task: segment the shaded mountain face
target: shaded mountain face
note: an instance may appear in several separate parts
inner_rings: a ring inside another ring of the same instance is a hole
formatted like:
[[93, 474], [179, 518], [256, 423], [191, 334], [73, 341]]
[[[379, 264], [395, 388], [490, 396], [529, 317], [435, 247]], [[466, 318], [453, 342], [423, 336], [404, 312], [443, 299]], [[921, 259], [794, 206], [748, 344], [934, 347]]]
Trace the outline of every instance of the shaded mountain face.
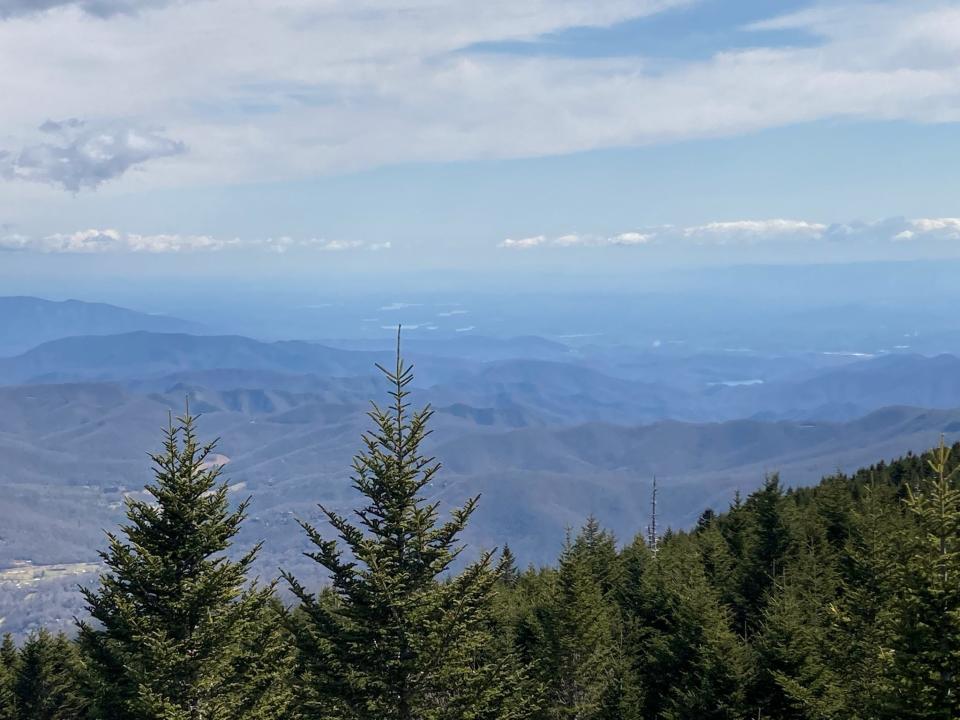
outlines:
[[36, 345], [55, 339], [72, 336], [117, 334], [139, 330], [158, 332], [203, 332], [203, 328], [198, 324], [176, 318], [142, 313], [112, 305], [71, 300], [56, 302], [30, 297], [0, 297], [0, 356], [21, 353]]
[[[335, 393], [319, 384], [299, 391], [232, 388], [225, 390], [173, 383], [167, 391], [141, 391], [110, 383], [52, 384], [0, 388], [0, 491], [6, 501], [0, 509], [0, 565], [20, 559], [48, 562], [89, 561], [102, 541], [101, 529], [119, 521], [124, 494], [137, 493], [150, 478], [146, 451], [156, 449], [161, 427], [189, 401], [192, 410], [200, 413], [203, 437], [222, 437], [219, 450], [226, 459], [229, 482], [254, 499], [249, 540], [266, 539], [263, 573], [272, 576], [277, 566], [297, 565], [302, 537], [287, 522], [294, 517], [315, 518], [317, 502], [346, 510], [354, 499], [349, 480], [351, 459], [368, 424], [368, 398], [386, 390], [375, 380], [358, 380]], [[542, 415], [459, 404], [436, 407], [429, 448], [445, 465], [430, 493], [445, 502], [457, 503], [476, 491], [484, 493], [477, 521], [471, 528], [472, 542], [492, 546], [507, 541], [533, 562], [551, 557], [566, 525], [577, 525], [591, 511], [621, 534], [643, 526], [652, 475], [659, 477], [664, 524], [690, 524], [705, 506], [723, 507], [738, 487], [745, 491], [757, 486], [767, 472], [782, 471], [786, 483], [810, 483], [839, 468], [851, 469], [874, 460], [929, 446], [941, 433], [960, 438], [960, 411], [891, 407], [848, 422], [736, 420], [716, 423], [692, 423], [670, 420], [641, 425], [617, 425], [601, 421], [556, 426]], [[429, 396], [430, 390], [416, 390], [412, 399], [419, 404]]]

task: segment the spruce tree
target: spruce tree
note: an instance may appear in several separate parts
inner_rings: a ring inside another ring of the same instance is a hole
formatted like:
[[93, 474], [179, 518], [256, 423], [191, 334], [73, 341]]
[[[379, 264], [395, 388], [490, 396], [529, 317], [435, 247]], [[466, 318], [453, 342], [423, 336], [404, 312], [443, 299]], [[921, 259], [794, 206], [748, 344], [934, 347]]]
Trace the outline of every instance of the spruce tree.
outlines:
[[313, 593], [290, 574], [284, 574], [301, 605], [291, 624], [299, 646], [302, 709], [308, 717], [381, 720], [500, 719], [526, 717], [527, 707], [517, 691], [524, 684], [512, 657], [495, 653], [493, 599], [504, 570], [488, 551], [455, 576], [451, 567], [464, 548], [458, 539], [477, 506], [478, 496], [453, 511], [446, 523], [439, 520], [439, 502], [424, 499], [425, 492], [434, 488], [440, 464], [420, 452], [432, 412], [429, 407], [411, 413], [408, 400], [413, 371], [400, 358], [399, 337], [395, 369], [379, 367], [390, 384], [392, 403], [385, 409], [374, 403], [369, 415], [376, 427], [363, 437], [364, 451], [354, 458], [352, 484], [366, 501], [355, 513], [356, 520], [319, 506], [340, 540], [328, 539], [310, 523], [300, 522], [314, 548], [308, 555], [330, 574], [330, 586], [325, 592]]
[[846, 691], [844, 716], [851, 719], [870, 720], [883, 716], [890, 691], [888, 680], [893, 658], [892, 644], [896, 614], [896, 596], [903, 551], [901, 540], [906, 535], [908, 519], [904, 518], [893, 486], [873, 483], [862, 490], [862, 498], [851, 513], [851, 533], [845, 544], [838, 567], [841, 575], [841, 596], [829, 606], [830, 630], [826, 649], [833, 672], [845, 679]]
[[[80, 639], [90, 671], [88, 691], [97, 720], [216, 720], [279, 717], [284, 709], [281, 689], [276, 704], [262, 699], [252, 703], [245, 685], [255, 679], [238, 677], [236, 672], [249, 670], [245, 658], [265, 654], [274, 633], [262, 623], [276, 621], [264, 616], [273, 588], [248, 587], [247, 574], [260, 546], [233, 560], [226, 556], [246, 514], [248, 500], [230, 511], [226, 483], [220, 480], [221, 467], [209, 464], [216, 443], [201, 445], [196, 434], [195, 418], [187, 411], [183, 417], [171, 421], [165, 432], [163, 450], [152, 456], [155, 480], [145, 487], [154, 502], [127, 498], [127, 524], [121, 528], [123, 538], [108, 532], [108, 549], [100, 554], [107, 569], [96, 589], [82, 589], [94, 624], [80, 622]], [[269, 696], [274, 680], [261, 677], [256, 680]]]
[[922, 481], [916, 492], [908, 486], [907, 508], [916, 525], [905, 537], [910, 553], [902, 573], [893, 672], [893, 702], [895, 715], [900, 718], [945, 720], [960, 717], [960, 544], [960, 491], [954, 481], [960, 466], [951, 467], [951, 452], [941, 439], [940, 445], [929, 462], [930, 477]]
[[[658, 552], [641, 563], [642, 571], [639, 577], [627, 575], [629, 586], [622, 595], [625, 621], [630, 629], [629, 642], [637, 686], [643, 689], [641, 717], [689, 720], [704, 718], [727, 719], [737, 717], [749, 671], [746, 649], [741, 641], [730, 629], [731, 616], [708, 581], [695, 539], [685, 534], [675, 534], [660, 545]], [[636, 555], [637, 548], [627, 550]]]
[[769, 593], [774, 585], [774, 579], [782, 568], [790, 545], [790, 531], [784, 515], [784, 497], [777, 473], [766, 478], [762, 487], [750, 495], [743, 507], [746, 515], [746, 544], [744, 560], [740, 566], [738, 595], [743, 605], [738, 608], [737, 621], [742, 622], [746, 633], [754, 632], [761, 624]]
[[619, 574], [613, 536], [601, 530], [595, 518], [591, 518], [573, 542], [568, 537], [561, 555], [550, 603], [540, 619], [541, 648], [538, 660], [548, 694], [549, 718], [589, 720], [611, 715], [620, 708], [619, 691], [623, 656], [619, 647], [621, 637], [618, 610], [614, 601], [613, 586]]
[[831, 665], [828, 654], [832, 640], [830, 633], [830, 608], [836, 597], [838, 579], [821, 546], [804, 548], [797, 561], [780, 573], [764, 614], [764, 621], [755, 642], [758, 654], [758, 683], [753, 693], [755, 701], [766, 715], [783, 720], [824, 720], [846, 718], [846, 681]]
[[17, 720], [74, 720], [82, 716], [85, 707], [78, 688], [79, 664], [74, 644], [61, 634], [55, 636], [42, 629], [28, 638], [20, 650], [12, 685]]
[[515, 587], [520, 578], [521, 574], [516, 562], [516, 558], [508, 544], [504, 544], [503, 550], [501, 554], [500, 563], [502, 570], [500, 581], [508, 587]]
[[14, 688], [14, 684], [18, 659], [18, 652], [10, 634], [5, 634], [0, 645], [0, 720], [16, 720], [17, 716]]

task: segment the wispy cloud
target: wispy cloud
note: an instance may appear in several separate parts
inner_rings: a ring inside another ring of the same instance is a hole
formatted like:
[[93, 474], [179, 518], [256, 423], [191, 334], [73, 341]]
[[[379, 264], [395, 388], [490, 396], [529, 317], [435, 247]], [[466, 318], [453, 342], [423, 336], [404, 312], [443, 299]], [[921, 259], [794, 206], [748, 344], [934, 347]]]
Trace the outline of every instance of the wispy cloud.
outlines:
[[[960, 10], [952, 2], [872, 3], [867, 6], [843, 0], [756, 25], [755, 30], [795, 29], [810, 41], [801, 46], [763, 46], [773, 35], [758, 33], [752, 48], [729, 47], [710, 56], [676, 57], [665, 65], [645, 57], [641, 43], [632, 57], [530, 56], [475, 51], [477, 44], [549, 41], [569, 27], [606, 27], [683, 4], [645, 0], [489, 0], [485, 3], [437, 2], [437, 0], [354, 0], [353, 2], [152, 1], [139, 0], [0, 0], [0, 178], [19, 181], [17, 186], [0, 182], [4, 216], [23, 222], [42, 215], [51, 187], [74, 193], [96, 187], [110, 194], [158, 187], [213, 187], [253, 180], [267, 182], [412, 162], [530, 157], [691, 139], [716, 138], [832, 118], [936, 123], [960, 120]], [[904, 222], [890, 234], [885, 227], [776, 227], [719, 223], [685, 229], [631, 228], [629, 222], [602, 230], [576, 219], [568, 227], [585, 233], [538, 235], [543, 227], [517, 213], [518, 225], [527, 227], [500, 244], [507, 249], [643, 248], [672, 244], [710, 246], [776, 242], [885, 242], [895, 237], [900, 244], [950, 241], [950, 227], [932, 229]], [[312, 243], [278, 237], [258, 245], [277, 254], [305, 250], [308, 247], [346, 254], [361, 249], [337, 240]], [[75, 242], [8, 234], [2, 247], [43, 252], [95, 252], [76, 249]], [[816, 206], [801, 194], [772, 210], [760, 196], [742, 212], [811, 212]], [[79, 242], [80, 248], [109, 247], [111, 252], [145, 252], [124, 241]], [[79, 212], [77, 222], [109, 225], [123, 220]], [[45, 124], [45, 133], [35, 130], [46, 118], [86, 118]], [[884, 212], [864, 203], [853, 212]], [[387, 249], [387, 242], [368, 244], [368, 250]], [[210, 52], [209, 38], [218, 37], [217, 52]]]
[[960, 240], [960, 218], [923, 218], [909, 221], [908, 227], [896, 234], [892, 239], [900, 241], [909, 241], [927, 238], [935, 238], [947, 240]]
[[[403, 160], [447, 160], [484, 155], [515, 155], [503, 111], [527, 85], [537, 95], [548, 78], [518, 73], [519, 86], [507, 89], [501, 61], [470, 49], [480, 43], [534, 39], [573, 27], [605, 27], [695, 2], [686, 0], [494, 0], [478, 3], [425, 0], [252, 3], [245, 0], [206, 2], [150, 0], [0, 0], [0, 67], [19, 69], [0, 76], [0, 97], [5, 98], [0, 137], [22, 137], [24, 128], [37, 123], [37, 113], [55, 117], [130, 118], [176, 128], [176, 138], [190, 146], [190, 159], [151, 174], [162, 182], [286, 178], [367, 168]], [[209, 37], [220, 37], [215, 54], [210, 52]], [[516, 141], [530, 151], [525, 137]]]
[[154, 235], [127, 234], [111, 229], [91, 229], [72, 233], [58, 233], [36, 238], [18, 234], [0, 236], [0, 250], [27, 251], [43, 253], [71, 253], [82, 254], [119, 252], [160, 253], [219, 250], [238, 244], [239, 240], [221, 240], [203, 235], [158, 234]]
[[[353, 170], [406, 161], [440, 161], [544, 155], [726, 135], [835, 117], [941, 122], [960, 119], [957, 67], [959, 10], [950, 2], [858, 4], [844, 1], [756, 26], [756, 30], [789, 27], [814, 38], [808, 46], [776, 47], [729, 48], [710, 57], [657, 65], [644, 58], [642, 46], [633, 57], [510, 56], [472, 51], [476, 44], [539, 40], [572, 27], [605, 27], [686, 4], [691, 0], [498, 0], [476, 3], [423, 0], [256, 3], [239, 1], [153, 3], [151, 13], [127, 14], [134, 0], [0, 0], [0, 52], [0, 95], [5, 101], [0, 136], [17, 137], [44, 117], [135, 118], [176, 128], [175, 137], [190, 145], [190, 159], [164, 169], [163, 181], [289, 177]], [[60, 175], [22, 171], [75, 189], [90, 173]], [[48, 10], [42, 17], [18, 17], [37, 8]], [[210, 53], [209, 37], [220, 37], [216, 53]], [[181, 147], [158, 143], [162, 155]], [[89, 15], [115, 16], [106, 22]]]
[[768, 219], [766, 220], [749, 220], [714, 222], [685, 228], [681, 231], [685, 238], [714, 243], [722, 243], [727, 242], [738, 243], [778, 239], [790, 239], [821, 238], [827, 229], [827, 225], [800, 220], [782, 219]]
[[38, 128], [49, 140], [26, 145], [17, 151], [0, 151], [0, 177], [10, 180], [22, 180], [52, 184], [73, 192], [86, 188], [94, 188], [104, 182], [121, 176], [132, 168], [152, 160], [177, 155], [187, 151], [183, 143], [170, 139], [158, 131], [114, 125], [100, 127], [92, 126], [76, 118], [63, 121], [47, 121]]
[[286, 236], [260, 239], [220, 238], [207, 235], [185, 234], [148, 234], [126, 233], [113, 229], [90, 229], [69, 233], [58, 233], [36, 237], [15, 233], [0, 235], [0, 251], [17, 251], [50, 254], [133, 253], [155, 253], [215, 252], [231, 249], [261, 250], [278, 253], [285, 253], [294, 249], [338, 252], [359, 249], [371, 249], [375, 246], [359, 241], [329, 240], [312, 238], [298, 239]]
[[549, 241], [543, 241], [561, 247], [589, 247], [612, 246], [626, 246], [643, 245], [652, 242], [655, 238], [654, 233], [630, 231], [611, 236], [569, 234], [560, 236]]
[[60, 8], [76, 7], [84, 12], [97, 17], [106, 18], [116, 15], [135, 13], [148, 8], [163, 5], [172, 0], [0, 0], [0, 18], [7, 18], [19, 16], [33, 15]]
[[922, 218], [914, 219], [892, 218], [879, 221], [826, 224], [813, 221], [787, 219], [720, 221], [687, 227], [663, 226], [609, 236], [565, 234], [552, 238], [542, 235], [529, 239], [537, 242], [504, 240], [497, 247], [513, 249], [527, 249], [537, 247], [567, 248], [574, 247], [657, 246], [735, 246], [786, 243], [848, 243], [935, 242], [960, 240], [960, 218]]
[[543, 235], [534, 236], [514, 239], [515, 238], [508, 238], [500, 242], [499, 246], [505, 248], [512, 248], [523, 249], [536, 247], [547, 243], [547, 238]]

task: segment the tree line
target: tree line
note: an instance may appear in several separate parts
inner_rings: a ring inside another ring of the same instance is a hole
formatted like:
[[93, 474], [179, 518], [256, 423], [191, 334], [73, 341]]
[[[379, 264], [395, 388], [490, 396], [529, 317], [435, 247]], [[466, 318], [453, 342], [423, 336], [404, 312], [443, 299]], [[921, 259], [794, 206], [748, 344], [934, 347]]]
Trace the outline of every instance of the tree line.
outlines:
[[[149, 502], [128, 499], [125, 524], [108, 535], [99, 585], [83, 590], [88, 611], [73, 637], [39, 631], [17, 646], [8, 635], [0, 648], [0, 720], [657, 720], [763, 718], [798, 720], [909, 718], [946, 720], [960, 717], [960, 514], [958, 446], [939, 448], [846, 475], [837, 473], [812, 488], [785, 489], [775, 474], [723, 513], [706, 510], [692, 530], [645, 533], [623, 545], [593, 518], [567, 538], [554, 566], [520, 569], [508, 546], [463, 564], [459, 539], [480, 499], [475, 498], [444, 516], [431, 496], [440, 465], [420, 452], [432, 412], [409, 407], [411, 374], [398, 353], [396, 367], [384, 371], [391, 387], [389, 404], [371, 408], [372, 428], [354, 461], [352, 481], [364, 503], [348, 516], [322, 507], [329, 529], [301, 522], [313, 559], [329, 580], [319, 589], [288, 573], [266, 585], [248, 577], [259, 548], [228, 553], [246, 515], [247, 501], [231, 509], [219, 468], [208, 463], [215, 446], [201, 442], [190, 412], [171, 422], [154, 462]], [[293, 604], [277, 599], [281, 584], [292, 592]]]

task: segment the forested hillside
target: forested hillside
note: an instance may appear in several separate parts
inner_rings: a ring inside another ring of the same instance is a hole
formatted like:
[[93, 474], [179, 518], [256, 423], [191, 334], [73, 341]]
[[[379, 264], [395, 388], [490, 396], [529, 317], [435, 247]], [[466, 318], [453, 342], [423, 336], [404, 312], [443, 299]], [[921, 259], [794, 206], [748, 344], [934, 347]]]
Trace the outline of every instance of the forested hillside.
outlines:
[[[88, 613], [74, 637], [36, 632], [17, 648], [9, 636], [0, 652], [0, 719], [145, 718], [377, 718], [534, 718], [553, 720], [741, 718], [960, 718], [960, 491], [957, 480], [960, 445], [824, 478], [815, 488], [784, 489], [776, 475], [722, 512], [705, 509], [696, 527], [683, 531], [639, 526], [636, 538], [616, 538], [592, 518], [569, 536], [555, 564], [522, 569], [508, 548], [462, 551], [461, 536], [481, 498], [474, 497], [445, 517], [434, 500], [443, 469], [420, 451], [432, 413], [409, 408], [409, 370], [399, 361], [389, 372], [391, 398], [371, 411], [372, 425], [354, 461], [353, 484], [364, 500], [352, 515], [323, 508], [324, 524], [301, 523], [317, 573], [284, 573], [276, 585], [252, 581], [250, 570], [260, 546], [229, 550], [246, 517], [247, 504], [234, 505], [215, 458], [215, 447], [203, 443], [189, 414], [173, 422], [157, 455], [147, 499], [127, 499], [127, 522], [109, 538], [99, 584], [85, 592]], [[278, 600], [279, 587], [290, 589], [293, 603]]]

